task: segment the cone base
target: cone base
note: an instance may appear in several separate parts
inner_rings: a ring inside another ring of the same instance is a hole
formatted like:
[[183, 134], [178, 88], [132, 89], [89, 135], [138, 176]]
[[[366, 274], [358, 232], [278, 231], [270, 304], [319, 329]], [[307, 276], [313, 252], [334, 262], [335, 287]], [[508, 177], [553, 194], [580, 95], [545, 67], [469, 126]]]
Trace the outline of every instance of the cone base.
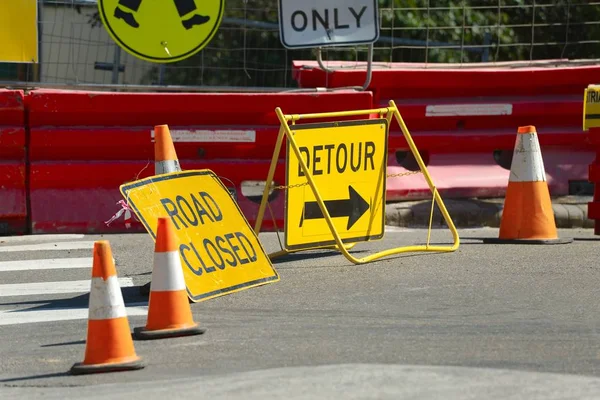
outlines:
[[[139, 287], [139, 291], [140, 295], [149, 297], [151, 288], [151, 282], [148, 282], [148, 283], [144, 285]], [[193, 303], [192, 299], [188, 299], [188, 303], [190, 304], [194, 304]]]
[[78, 363], [74, 364], [70, 370], [71, 374], [76, 375], [113, 372], [136, 370], [143, 369], [145, 366], [140, 357], [134, 361], [121, 363], [99, 364], [88, 364]]
[[177, 337], [197, 335], [205, 333], [207, 329], [199, 327], [196, 323], [197, 325], [185, 328], [168, 329], [154, 330], [149, 330], [143, 327], [134, 328], [134, 337], [139, 340], [152, 340], [157, 339]]
[[553, 239], [513, 239], [491, 238], [485, 238], [482, 243], [491, 244], [522, 244], [541, 245], [564, 244], [568, 244], [573, 242], [573, 239], [566, 238], [566, 239], [559, 238]]

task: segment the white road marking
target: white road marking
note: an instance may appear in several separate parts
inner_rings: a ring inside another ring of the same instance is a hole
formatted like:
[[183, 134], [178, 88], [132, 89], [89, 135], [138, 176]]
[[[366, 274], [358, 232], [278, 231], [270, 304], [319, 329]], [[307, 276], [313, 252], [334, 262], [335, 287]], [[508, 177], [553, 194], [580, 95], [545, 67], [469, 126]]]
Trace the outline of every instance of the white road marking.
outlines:
[[[73, 281], [45, 282], [6, 284], [0, 285], [0, 297], [21, 296], [46, 295], [53, 294], [84, 293], [89, 293], [91, 286], [91, 282], [90, 278], [85, 280]], [[134, 286], [133, 280], [130, 278], [119, 278], [118, 280], [121, 288]]]
[[[12, 325], [28, 323], [34, 323], [60, 321], [88, 319], [88, 308], [55, 308], [53, 309], [44, 309], [40, 310], [22, 309], [0, 310], [0, 325]], [[127, 316], [146, 316], [148, 311], [147, 303], [132, 303], [126, 307]]]
[[0, 252], [14, 252], [35, 251], [70, 250], [93, 249], [94, 241], [69, 241], [65, 242], [59, 242], [45, 243], [21, 245], [4, 245], [0, 244]]
[[416, 229], [412, 228], [401, 227], [393, 226], [385, 226], [385, 232], [413, 232], [417, 231]]
[[0, 272], [13, 271], [42, 270], [51, 269], [62, 269], [91, 268], [93, 264], [93, 257], [85, 257], [83, 258], [63, 258], [43, 259], [8, 261], [0, 262]]
[[40, 241], [73, 240], [85, 238], [85, 234], [39, 234], [37, 235], [11, 236], [5, 237], [0, 237], [0, 244], [2, 243], [25, 242]]

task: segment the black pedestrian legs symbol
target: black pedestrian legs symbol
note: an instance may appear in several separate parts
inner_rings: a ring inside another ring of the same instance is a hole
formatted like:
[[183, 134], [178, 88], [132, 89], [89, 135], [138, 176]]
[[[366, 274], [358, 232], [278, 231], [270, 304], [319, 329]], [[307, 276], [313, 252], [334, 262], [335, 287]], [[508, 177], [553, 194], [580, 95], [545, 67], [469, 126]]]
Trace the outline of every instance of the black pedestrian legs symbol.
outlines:
[[[114, 17], [122, 20], [133, 28], [137, 28], [140, 26], [134, 17], [134, 13], [137, 12], [140, 7], [143, 0], [119, 0], [118, 6], [115, 8]], [[181, 18], [197, 10], [197, 8], [194, 0], [173, 0]], [[182, 18], [182, 25], [188, 30], [197, 25], [201, 25], [209, 21], [210, 17], [196, 13], [192, 16], [184, 21]], [[125, 10], [121, 7], [127, 8], [132, 11]]]

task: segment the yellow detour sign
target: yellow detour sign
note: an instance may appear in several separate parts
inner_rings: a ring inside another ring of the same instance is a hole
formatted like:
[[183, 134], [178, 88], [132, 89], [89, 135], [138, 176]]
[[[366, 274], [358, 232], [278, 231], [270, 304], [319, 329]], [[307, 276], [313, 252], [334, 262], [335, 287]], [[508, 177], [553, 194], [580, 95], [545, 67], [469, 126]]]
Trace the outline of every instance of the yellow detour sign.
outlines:
[[[303, 124], [290, 126], [295, 142], [340, 237], [344, 243], [364, 241], [383, 237], [384, 231], [388, 123], [386, 119], [372, 119], [368, 120]], [[289, 140], [288, 142], [286, 179], [288, 188], [286, 192], [285, 235], [286, 249], [294, 250], [336, 244], [335, 240]]]
[[583, 130], [586, 131], [590, 128], [595, 128], [600, 127], [600, 85], [590, 85], [586, 88], [584, 96], [584, 107]]
[[179, 241], [179, 249], [188, 295], [194, 302], [205, 300], [256, 286], [278, 281], [279, 277], [256, 235], [226, 188], [211, 170], [189, 170], [185, 171], [159, 175], [125, 184], [120, 187], [122, 194], [152, 237], [156, 239], [157, 222], [159, 217], [170, 218], [176, 229]]
[[99, 13], [105, 27], [112, 38], [125, 50], [136, 57], [152, 62], [163, 63], [179, 61], [189, 57], [196, 53], [209, 43], [219, 28], [224, 10], [224, 0], [98, 0]]
[[37, 0], [4, 0], [0, 6], [0, 37], [2, 41], [0, 48], [0, 62], [34, 63], [38, 63], [38, 43]]

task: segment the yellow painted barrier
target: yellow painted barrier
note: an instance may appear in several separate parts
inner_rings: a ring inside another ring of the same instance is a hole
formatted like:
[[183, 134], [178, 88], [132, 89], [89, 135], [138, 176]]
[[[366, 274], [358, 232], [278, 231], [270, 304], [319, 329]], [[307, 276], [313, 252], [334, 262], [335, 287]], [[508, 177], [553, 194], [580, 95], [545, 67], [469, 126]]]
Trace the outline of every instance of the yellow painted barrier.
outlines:
[[591, 128], [596, 128], [600, 127], [600, 85], [589, 85], [584, 92], [584, 99], [583, 106], [584, 104], [583, 119], [583, 130], [587, 131]]
[[[460, 244], [459, 235], [395, 103], [391, 100], [387, 108], [310, 114], [284, 114], [279, 107], [275, 110], [280, 122], [280, 128], [254, 229], [257, 235], [260, 231], [283, 140], [287, 138], [286, 186], [280, 187], [286, 189], [285, 244], [281, 251], [268, 255], [272, 258], [301, 250], [331, 248], [339, 250], [347, 259], [356, 264], [367, 263], [384, 257], [407, 252], [451, 252], [457, 250]], [[374, 240], [383, 238], [385, 221], [385, 190], [387, 159], [387, 142], [390, 124], [396, 119], [433, 195], [426, 245], [405, 246], [381, 251], [362, 258], [355, 258], [348, 250], [358, 242]], [[430, 245], [431, 232], [434, 204], [437, 204], [453, 236], [453, 244], [448, 246]], [[378, 115], [380, 118], [331, 122], [296, 124], [300, 120], [348, 117]]]

